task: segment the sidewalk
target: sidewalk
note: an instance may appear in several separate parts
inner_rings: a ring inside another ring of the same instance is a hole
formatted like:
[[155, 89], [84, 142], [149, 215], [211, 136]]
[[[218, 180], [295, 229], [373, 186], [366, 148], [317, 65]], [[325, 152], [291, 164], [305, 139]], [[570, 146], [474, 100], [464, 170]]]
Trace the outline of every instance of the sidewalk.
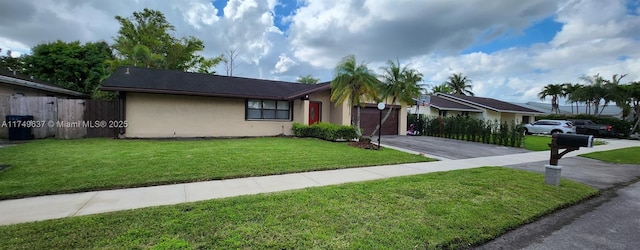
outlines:
[[[0, 201], [0, 225], [4, 225], [75, 216], [163, 205], [167, 205], [251, 194], [265, 193], [370, 180], [435, 172], [474, 168], [485, 166], [501, 166], [549, 160], [549, 151], [541, 151], [490, 157], [484, 157], [456, 160], [445, 160], [433, 162], [367, 167], [266, 176], [158, 186], [126, 189], [88, 192], [71, 194], [44, 196], [12, 200]], [[640, 146], [640, 141], [620, 140], [608, 140], [608, 144], [589, 148], [585, 148], [566, 154], [564, 158], [571, 157], [581, 154], [636, 146]]]

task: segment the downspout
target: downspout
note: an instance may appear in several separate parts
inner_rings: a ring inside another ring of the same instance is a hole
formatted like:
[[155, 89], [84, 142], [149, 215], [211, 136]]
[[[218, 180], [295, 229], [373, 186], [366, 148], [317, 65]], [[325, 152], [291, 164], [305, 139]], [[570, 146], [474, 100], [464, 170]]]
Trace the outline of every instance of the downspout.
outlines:
[[[126, 92], [122, 92], [118, 91], [117, 93], [118, 101], [118, 113], [119, 121], [123, 122], [126, 121]], [[127, 127], [120, 127], [117, 136], [118, 139], [125, 138], [126, 128]]]

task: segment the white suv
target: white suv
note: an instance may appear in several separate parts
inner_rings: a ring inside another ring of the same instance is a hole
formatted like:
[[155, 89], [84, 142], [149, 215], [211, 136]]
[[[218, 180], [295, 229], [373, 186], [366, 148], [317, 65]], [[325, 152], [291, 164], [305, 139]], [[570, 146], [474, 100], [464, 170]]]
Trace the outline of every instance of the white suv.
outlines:
[[576, 133], [576, 129], [572, 122], [564, 120], [540, 120], [530, 124], [524, 125], [526, 134], [544, 134], [565, 133]]

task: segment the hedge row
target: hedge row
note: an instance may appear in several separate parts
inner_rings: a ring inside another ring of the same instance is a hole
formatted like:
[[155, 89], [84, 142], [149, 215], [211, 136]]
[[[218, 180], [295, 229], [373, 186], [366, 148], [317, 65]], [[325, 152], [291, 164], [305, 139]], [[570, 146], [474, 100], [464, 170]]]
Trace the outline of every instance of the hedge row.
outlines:
[[328, 123], [323, 122], [319, 122], [312, 125], [311, 126], [298, 123], [294, 123], [292, 127], [292, 131], [295, 136], [300, 137], [310, 137], [324, 139], [322, 140], [334, 141], [342, 139], [345, 140], [350, 140], [358, 137], [355, 128], [351, 126], [344, 126]]
[[415, 115], [410, 115], [408, 120], [409, 124], [414, 124], [421, 135], [440, 137], [452, 139], [462, 140], [515, 147], [524, 147], [524, 127], [514, 122], [506, 123], [508, 122], [488, 121], [467, 117], [455, 116], [457, 117], [419, 117]]
[[552, 115], [538, 116], [537, 115], [536, 120], [541, 120], [545, 119], [558, 120], [583, 119], [590, 120], [598, 124], [604, 124], [611, 125], [613, 129], [619, 133], [624, 137], [628, 137], [630, 133], [630, 129], [632, 128], [633, 124], [632, 122], [613, 117], [603, 117], [591, 115], [582, 114], [574, 115], [566, 115], [550, 114]]

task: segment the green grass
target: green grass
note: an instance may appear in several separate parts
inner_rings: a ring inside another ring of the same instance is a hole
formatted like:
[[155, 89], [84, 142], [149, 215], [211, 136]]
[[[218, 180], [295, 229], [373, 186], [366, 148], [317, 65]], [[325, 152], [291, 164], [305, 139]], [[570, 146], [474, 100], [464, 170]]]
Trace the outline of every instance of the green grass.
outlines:
[[29, 223], [0, 227], [0, 241], [5, 249], [141, 249], [145, 248], [164, 249], [301, 249], [403, 249], [464, 248], [484, 242], [551, 212], [597, 194], [597, 189], [563, 179], [559, 188], [545, 185], [543, 175], [525, 171], [494, 167], [480, 168], [428, 174], [276, 193], [245, 196], [207, 201]]
[[541, 151], [548, 150], [550, 149], [548, 145], [551, 141], [551, 138], [552, 137], [548, 136], [527, 135], [525, 138], [524, 143], [524, 148], [528, 150], [537, 151]]
[[[524, 144], [524, 148], [528, 150], [537, 151], [541, 151], [550, 150], [548, 144], [551, 143], [551, 136], [539, 135], [527, 135], [525, 138]], [[606, 142], [600, 139], [595, 139], [594, 142], [594, 146], [602, 145], [606, 144]]]
[[599, 160], [613, 163], [628, 164], [640, 164], [640, 147], [629, 147], [631, 148], [626, 148], [606, 151], [596, 152], [585, 154], [579, 155], [585, 157]]
[[40, 140], [0, 149], [0, 165], [11, 165], [7, 169], [0, 171], [0, 199], [14, 198], [50, 194], [175, 183], [298, 172], [424, 161], [432, 160], [421, 156], [412, 155], [389, 149], [378, 150], [368, 150], [351, 147], [344, 143], [336, 143], [313, 139], [277, 138], [266, 138], [190, 140], [123, 140], [101, 139], [61, 140]]

